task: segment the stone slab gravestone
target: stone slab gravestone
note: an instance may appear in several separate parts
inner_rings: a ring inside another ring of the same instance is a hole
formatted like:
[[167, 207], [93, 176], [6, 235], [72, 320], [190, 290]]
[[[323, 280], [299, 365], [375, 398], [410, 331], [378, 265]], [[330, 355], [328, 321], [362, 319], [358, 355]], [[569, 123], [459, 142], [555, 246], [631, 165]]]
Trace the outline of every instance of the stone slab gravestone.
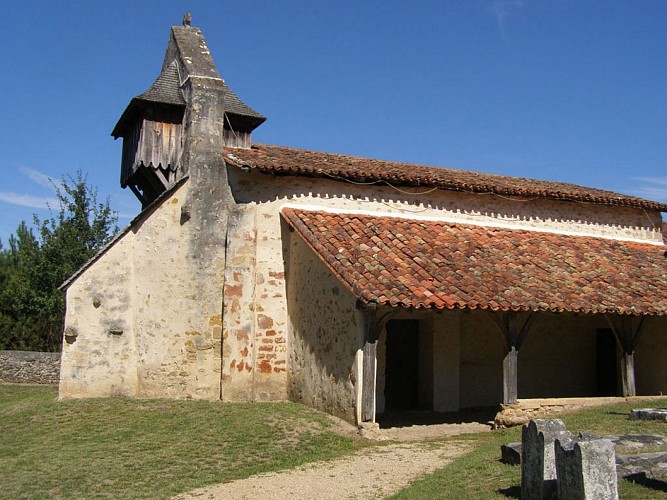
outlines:
[[557, 438], [565, 439], [571, 438], [571, 434], [567, 431], [564, 422], [558, 419], [533, 419], [522, 427], [522, 448], [521, 465], [522, 469], [521, 480], [521, 498], [528, 500], [538, 500], [555, 498], [557, 490], [556, 475], [556, 468], [554, 448], [554, 443]]
[[602, 439], [584, 440], [568, 438], [564, 436], [555, 440], [555, 451], [557, 475], [557, 490], [559, 500], [618, 500], [616, 466], [614, 445], [610, 440]]

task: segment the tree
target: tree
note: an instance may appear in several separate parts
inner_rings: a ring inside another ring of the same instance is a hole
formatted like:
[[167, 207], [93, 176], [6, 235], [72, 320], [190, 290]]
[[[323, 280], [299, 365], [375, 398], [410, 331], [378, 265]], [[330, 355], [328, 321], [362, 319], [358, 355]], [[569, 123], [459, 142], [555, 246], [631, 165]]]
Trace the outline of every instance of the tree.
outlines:
[[111, 210], [108, 197], [102, 204], [97, 201], [97, 190], [89, 185], [82, 172], [78, 171], [75, 177], [65, 175], [59, 185], [54, 185], [60, 211], [43, 220], [34, 215], [34, 222], [39, 238], [22, 221], [15, 235], [10, 236], [9, 249], [0, 252], [0, 348], [57, 351], [61, 348], [65, 308], [64, 295], [58, 288], [64, 281], [98, 252], [118, 231], [116, 213]]

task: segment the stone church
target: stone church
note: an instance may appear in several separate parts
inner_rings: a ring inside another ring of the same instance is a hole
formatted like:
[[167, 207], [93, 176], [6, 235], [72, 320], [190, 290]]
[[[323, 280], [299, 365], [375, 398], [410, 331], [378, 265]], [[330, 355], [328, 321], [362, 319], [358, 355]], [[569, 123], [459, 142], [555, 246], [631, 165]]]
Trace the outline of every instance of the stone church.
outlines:
[[422, 409], [443, 412], [515, 402], [517, 398], [582, 397], [667, 393], [667, 256], [661, 215], [667, 204], [576, 185], [377, 160], [253, 143], [251, 134], [266, 118], [245, 104], [222, 80], [200, 30], [187, 25], [172, 27], [162, 69], [151, 88], [131, 100], [111, 134], [123, 141], [120, 186], [130, 188], [142, 203], [141, 213], [98, 254], [63, 285], [67, 304], [60, 384], [60, 398], [112, 396], [247, 401], [295, 400], [354, 422], [374, 421], [378, 415], [395, 410]]

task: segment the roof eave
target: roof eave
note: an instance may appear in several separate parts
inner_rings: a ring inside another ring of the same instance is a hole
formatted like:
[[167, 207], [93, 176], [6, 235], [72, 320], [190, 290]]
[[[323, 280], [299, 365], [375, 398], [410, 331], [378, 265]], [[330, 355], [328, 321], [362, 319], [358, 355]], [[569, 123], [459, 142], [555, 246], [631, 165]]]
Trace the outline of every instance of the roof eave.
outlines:
[[183, 110], [185, 109], [185, 104], [168, 103], [161, 101], [154, 101], [137, 96], [132, 99], [122, 114], [111, 133], [115, 140], [121, 137], [123, 137], [129, 125], [141, 112], [145, 108], [150, 105]]
[[322, 169], [300, 170], [289, 168], [276, 168], [272, 165], [267, 167], [249, 162], [229, 152], [225, 157], [230, 163], [239, 168], [246, 170], [251, 169], [267, 175], [323, 178], [341, 182], [361, 182], [369, 184], [389, 183], [393, 186], [414, 187], [427, 187], [462, 192], [495, 194], [499, 196], [528, 197], [558, 201], [593, 204], [607, 206], [617, 206], [667, 212], [667, 203], [664, 203], [632, 197], [602, 198], [591, 196], [576, 197], [554, 193], [534, 192], [527, 190], [523, 192], [508, 192], [503, 189], [496, 189], [492, 186], [480, 185], [460, 185], [435, 182], [425, 179], [419, 179], [415, 181], [392, 179], [371, 174], [357, 175], [350, 175], [343, 171], [328, 172]]

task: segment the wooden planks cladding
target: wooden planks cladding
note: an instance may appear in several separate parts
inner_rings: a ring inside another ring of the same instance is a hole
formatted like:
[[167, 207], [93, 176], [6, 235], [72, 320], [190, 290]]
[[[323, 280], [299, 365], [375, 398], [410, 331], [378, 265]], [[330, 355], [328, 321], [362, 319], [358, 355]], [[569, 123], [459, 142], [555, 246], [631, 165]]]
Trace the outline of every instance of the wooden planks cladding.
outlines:
[[125, 186], [141, 165], [156, 169], [176, 171], [180, 164], [182, 149], [182, 123], [159, 122], [145, 119], [138, 122], [136, 126], [128, 136], [124, 137], [123, 146], [123, 155], [121, 173], [121, 185]]
[[224, 126], [223, 131], [223, 142], [226, 147], [243, 148], [249, 149], [252, 144], [251, 137], [251, 133], [247, 132], [239, 131], [232, 130]]

